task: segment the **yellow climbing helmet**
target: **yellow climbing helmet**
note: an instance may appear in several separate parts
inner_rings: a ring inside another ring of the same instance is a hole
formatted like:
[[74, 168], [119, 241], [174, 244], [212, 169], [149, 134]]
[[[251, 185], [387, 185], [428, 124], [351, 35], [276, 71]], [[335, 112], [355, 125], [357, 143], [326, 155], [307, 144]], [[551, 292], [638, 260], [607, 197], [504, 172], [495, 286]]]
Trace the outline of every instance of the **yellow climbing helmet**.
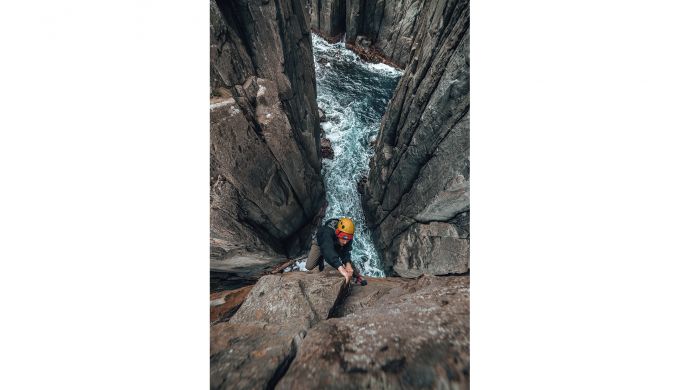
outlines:
[[354, 222], [349, 218], [340, 218], [337, 225], [335, 233], [339, 238], [348, 240], [352, 239], [355, 231]]

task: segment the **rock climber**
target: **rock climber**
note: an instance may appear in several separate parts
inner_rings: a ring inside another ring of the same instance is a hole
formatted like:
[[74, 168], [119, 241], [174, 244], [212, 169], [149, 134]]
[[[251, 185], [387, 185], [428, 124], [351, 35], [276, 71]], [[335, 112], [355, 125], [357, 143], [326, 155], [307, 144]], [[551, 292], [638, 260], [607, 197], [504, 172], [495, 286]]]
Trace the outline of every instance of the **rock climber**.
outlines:
[[324, 260], [329, 264], [335, 268], [344, 276], [347, 284], [354, 277], [354, 282], [363, 286], [368, 283], [353, 266], [351, 260], [352, 240], [354, 235], [355, 229], [353, 221], [349, 218], [331, 219], [318, 229], [312, 242], [305, 268], [310, 271], [318, 265], [320, 271], [324, 270]]

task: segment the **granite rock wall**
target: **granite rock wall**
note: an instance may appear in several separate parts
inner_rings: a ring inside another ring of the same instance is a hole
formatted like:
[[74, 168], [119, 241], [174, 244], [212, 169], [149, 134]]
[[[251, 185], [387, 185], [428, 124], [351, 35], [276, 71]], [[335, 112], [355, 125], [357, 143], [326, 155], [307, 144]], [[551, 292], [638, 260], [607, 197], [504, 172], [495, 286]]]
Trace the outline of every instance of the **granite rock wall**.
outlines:
[[316, 99], [316, 85], [311, 41], [306, 12], [301, 0], [257, 2], [238, 0], [210, 0], [210, 155], [211, 261], [220, 261], [246, 253], [294, 256], [306, 247], [325, 196], [320, 170], [319, 117]]
[[359, 54], [364, 59], [375, 62], [385, 62], [402, 69], [406, 66], [415, 47], [415, 36], [418, 24], [425, 2], [421, 0], [395, 0], [391, 1], [379, 0], [308, 0], [311, 30], [320, 35], [330, 42], [337, 42], [345, 36], [346, 46]]
[[469, 145], [469, 1], [437, 0], [428, 3], [423, 7], [416, 30], [414, 51], [384, 115], [363, 198], [364, 210], [376, 246], [382, 254], [386, 272], [411, 277], [425, 273], [438, 275], [469, 272], [469, 186], [470, 180]]

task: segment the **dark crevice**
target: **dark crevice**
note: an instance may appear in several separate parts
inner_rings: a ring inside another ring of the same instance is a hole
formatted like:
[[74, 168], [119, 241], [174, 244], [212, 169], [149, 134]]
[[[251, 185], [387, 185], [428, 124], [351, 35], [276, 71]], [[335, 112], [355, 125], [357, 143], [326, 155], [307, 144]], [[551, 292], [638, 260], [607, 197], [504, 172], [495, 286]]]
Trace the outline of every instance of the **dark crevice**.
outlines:
[[[242, 194], [239, 189], [230, 179], [225, 177], [224, 180], [230, 183], [230, 185], [234, 188], [236, 197], [237, 213], [236, 217], [237, 221], [246, 227], [278, 254], [286, 255], [286, 249], [282, 242], [286, 239], [283, 233], [268, 219], [267, 215], [261, 207], [262, 206], [254, 202]], [[245, 214], [242, 206], [243, 202], [247, 202], [247, 204], [256, 209], [261, 217], [265, 219], [265, 223], [261, 224], [247, 217], [247, 211]], [[262, 226], [265, 225], [274, 230], [280, 238], [275, 235], [264, 227]]]
[[347, 5], [346, 1], [342, 0], [340, 7], [341, 8], [340, 12], [341, 18], [340, 16], [341, 24], [337, 32], [337, 34], [346, 34], [347, 18]]
[[408, 223], [405, 227], [395, 234], [392, 237], [389, 243], [383, 250], [387, 250], [393, 246], [395, 240], [398, 238], [408, 230], [415, 224], [419, 222], [416, 222], [418, 221], [412, 220], [412, 222]]
[[[243, 209], [241, 206], [241, 201], [247, 202], [251, 205], [255, 207], [264, 218], [268, 218], [260, 206], [243, 195], [239, 189], [243, 187], [243, 185], [239, 186], [234, 185], [234, 182], [229, 178], [223, 176], [223, 180], [229, 183], [234, 189], [234, 193], [237, 199], [236, 203], [237, 209], [236, 220], [252, 232], [266, 244], [275, 251], [280, 254], [285, 254], [285, 249], [279, 239], [259, 224], [255, 222], [243, 217]], [[280, 235], [284, 235], [271, 222], [267, 220], [266, 225], [276, 230]]]
[[[300, 240], [300, 245], [299, 250], [303, 250], [308, 249], [309, 242], [306, 240], [311, 239], [312, 232], [316, 230], [320, 225], [321, 221], [325, 215], [325, 212], [328, 204], [325, 198], [325, 187], [323, 191], [320, 195], [322, 199], [320, 203], [321, 205], [314, 218], [310, 223], [302, 226], [291, 234], [290, 237], [297, 238]], [[296, 254], [291, 252], [295, 243], [291, 243], [288, 247], [287, 251], [289, 256], [295, 256]], [[310, 234], [305, 234], [308, 232]]]
[[[291, 349], [288, 355], [277, 368], [274, 374], [267, 384], [266, 389], [274, 389], [287, 372], [290, 366], [296, 357], [298, 352], [299, 344], [313, 326], [312, 325], [309, 329], [296, 335], [291, 342]], [[335, 314], [351, 291], [351, 284], [344, 284], [339, 293], [332, 307], [329, 311], [328, 317], [322, 319], [314, 309], [305, 290], [301, 284], [299, 284], [305, 298], [309, 304], [312, 311], [315, 317], [318, 321], [317, 323], [330, 318], [335, 318]]]
[[230, 318], [235, 314], [242, 305], [242, 303], [232, 308], [227, 312], [225, 313], [216, 320], [210, 323], [211, 327], [216, 324], [224, 322], [229, 322]]
[[317, 0], [316, 17], [317, 25], [315, 26], [318, 31], [321, 31], [321, 24], [322, 4], [323, 0]]
[[249, 42], [253, 41], [246, 39], [247, 37], [243, 24], [239, 23], [238, 15], [240, 15], [241, 11], [236, 2], [230, 1], [216, 0], [216, 3], [223, 16], [226, 25], [234, 26], [237, 34], [240, 39], [242, 44], [251, 60], [254, 61], [255, 55]]
[[[243, 218], [240, 214], [238, 217], [238, 222], [244, 225], [256, 234], [254, 235], [260, 238], [279, 254], [286, 254], [285, 246], [281, 243], [282, 239], [277, 238], [258, 223], [247, 218]], [[239, 193], [238, 188], [236, 192], [238, 200], [242, 199], [247, 202], [252, 206], [256, 207], [262, 217], [266, 219], [265, 224], [278, 231], [281, 236], [283, 235], [268, 218], [260, 206], [254, 202]], [[239, 206], [240, 202], [238, 202]]]
[[[434, 61], [441, 50], [445, 49], [445, 45], [442, 45], [442, 41], [448, 38], [449, 36], [456, 28], [461, 15], [465, 9], [461, 9], [459, 13], [455, 17], [456, 23], [450, 23], [450, 21], [454, 16], [454, 12], [459, 4], [457, 1], [446, 14], [443, 20], [443, 24], [445, 27], [445, 31], [438, 35], [433, 47], [438, 48], [437, 53], [433, 53], [428, 58], [427, 64], [421, 78], [416, 80], [415, 89], [416, 91], [427, 74], [427, 70], [429, 70], [432, 63]], [[469, 23], [469, 18], [465, 18], [464, 24], [465, 26], [464, 30], [466, 30]], [[450, 50], [454, 51], [457, 46], [460, 42], [460, 36], [458, 36], [459, 41], [454, 44], [454, 47]], [[426, 34], [428, 29], [424, 29], [421, 24], [419, 31], [426, 31], [422, 34]], [[432, 25], [432, 21], [430, 21], [429, 25]], [[440, 74], [438, 78], [442, 77]]]
[[260, 123], [255, 120], [253, 119], [255, 118], [249, 118], [251, 123], [253, 124], [253, 129], [254, 131], [263, 142], [266, 143], [266, 139], [264, 138], [264, 134], [261, 126]]
[[351, 288], [352, 288], [351, 284], [345, 284], [342, 288], [331, 309], [327, 318], [327, 319], [340, 317], [339, 312], [345, 300], [351, 293]]
[[[300, 64], [300, 57], [295, 52], [301, 41], [305, 39], [309, 39], [311, 48], [311, 36], [302, 34], [299, 39], [292, 43], [285, 37], [292, 36], [292, 34], [288, 34], [285, 25], [285, 21], [279, 0], [275, 1], [277, 27], [282, 50], [287, 61], [283, 62], [283, 76], [288, 79], [292, 89], [290, 97], [284, 97], [279, 94], [279, 98], [284, 109], [283, 111], [287, 118], [290, 124], [297, 123], [301, 124], [307, 122], [299, 113], [297, 102], [300, 100], [297, 90], [292, 87], [296, 79], [295, 77], [297, 69], [306, 69], [304, 61]], [[308, 145], [307, 138], [297, 127], [291, 125], [291, 133], [295, 141], [295, 146], [299, 151], [302, 156], [306, 157], [307, 162], [314, 172], [320, 172], [320, 163], [315, 164], [319, 157], [318, 148], [311, 150], [307, 149]], [[319, 126], [318, 120], [311, 125], [312, 135], [318, 145], [317, 135]], [[316, 96], [316, 84], [314, 71], [312, 71], [311, 79], [315, 91], [314, 96]], [[303, 15], [303, 8], [295, 8], [293, 11], [295, 15]], [[315, 99], [310, 108], [313, 110], [319, 110]], [[293, 1], [293, 8], [300, 4]], [[310, 69], [314, 69], [313, 58]]]
[[376, 31], [376, 35], [372, 40], [372, 45], [376, 46], [377, 48], [377, 42], [380, 35], [381, 30], [383, 22], [385, 18], [384, 15], [386, 2], [382, 2], [382, 9], [379, 15], [380, 15], [380, 19], [377, 30]]
[[354, 41], [356, 41], [356, 37], [364, 32], [366, 23], [365, 19], [366, 11], [366, 1], [360, 1], [358, 18], [359, 20], [356, 24], [356, 29], [354, 39]]
[[297, 354], [298, 347], [295, 337], [291, 342], [291, 348], [289, 353], [286, 357], [278, 366], [276, 370], [273, 375], [268, 382], [265, 388], [268, 390], [273, 390], [289, 369], [290, 365], [295, 358]]
[[321, 316], [318, 314], [308, 295], [304, 285], [303, 284], [299, 279], [297, 283], [302, 293], [302, 295], [309, 307], [312, 312], [314, 318], [312, 322], [316, 323], [322, 320]]

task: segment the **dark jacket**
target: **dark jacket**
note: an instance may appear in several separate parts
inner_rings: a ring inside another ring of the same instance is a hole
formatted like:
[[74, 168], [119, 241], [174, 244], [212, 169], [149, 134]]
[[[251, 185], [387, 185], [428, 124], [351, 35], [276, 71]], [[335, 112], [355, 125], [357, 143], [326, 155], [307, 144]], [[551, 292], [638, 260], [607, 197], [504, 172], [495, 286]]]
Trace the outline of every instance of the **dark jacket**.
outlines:
[[331, 219], [323, 226], [318, 229], [316, 235], [316, 239], [319, 246], [321, 254], [325, 261], [336, 269], [351, 260], [352, 241], [348, 242], [345, 246], [341, 246], [335, 233], [335, 226], [337, 226], [338, 220], [336, 219]]

